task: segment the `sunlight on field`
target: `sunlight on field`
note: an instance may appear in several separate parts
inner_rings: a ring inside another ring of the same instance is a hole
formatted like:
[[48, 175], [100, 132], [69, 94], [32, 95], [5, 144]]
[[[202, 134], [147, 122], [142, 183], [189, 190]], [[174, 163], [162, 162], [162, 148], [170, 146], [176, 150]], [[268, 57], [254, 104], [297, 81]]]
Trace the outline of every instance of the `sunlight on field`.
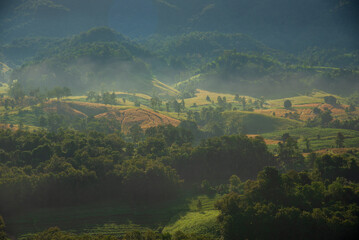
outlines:
[[323, 111], [330, 110], [332, 115], [334, 119], [342, 120], [346, 120], [359, 115], [359, 108], [352, 112], [347, 113], [345, 109], [349, 107], [349, 105], [342, 104], [337, 106], [333, 106], [329, 104], [321, 103], [314, 103], [310, 104], [293, 105], [293, 107], [289, 109], [280, 108], [260, 109], [255, 109], [254, 112], [270, 116], [283, 117], [281, 118], [287, 117], [291, 114], [297, 114], [297, 120], [306, 121], [309, 119], [313, 119], [318, 116], [313, 112], [313, 108], [317, 108]]
[[324, 92], [322, 91], [316, 91], [307, 96], [304, 95], [286, 98], [280, 99], [270, 100], [266, 101], [269, 105], [268, 104], [268, 108], [283, 108], [284, 102], [285, 100], [289, 100], [291, 101], [293, 105], [313, 104], [322, 103], [324, 103], [324, 97], [327, 96], [331, 96], [329, 95], [336, 97], [341, 103], [344, 99], [342, 97]]
[[162, 232], [165, 233], [167, 232], [173, 234], [178, 231], [181, 231], [185, 233], [200, 234], [206, 234], [214, 236], [218, 235], [219, 231], [219, 226], [217, 222], [217, 218], [220, 212], [221, 211], [215, 210], [210, 210], [208, 211], [192, 212], [188, 212], [172, 225], [165, 227]]
[[8, 92], [8, 84], [4, 83], [0, 83], [1, 84], [0, 87], [0, 94], [4, 94]]
[[152, 82], [154, 87], [156, 87], [160, 90], [165, 91], [163, 92], [169, 95], [175, 96], [179, 94], [179, 91], [163, 83], [156, 79], [155, 78]]
[[152, 97], [148, 95], [141, 93], [135, 93], [123, 92], [119, 91], [114, 93], [117, 95], [120, 95], [119, 98], [123, 97], [122, 96], [122, 95], [129, 96], [134, 96], [142, 98], [146, 100], [150, 100]]
[[126, 224], [122, 224], [108, 223], [109, 224], [97, 225], [94, 227], [88, 229], [84, 229], [84, 232], [89, 234], [100, 235], [110, 235], [114, 236], [121, 237], [126, 233], [128, 232], [135, 231], [145, 232], [150, 229], [139, 225], [130, 223]]
[[289, 133], [289, 135], [297, 139], [298, 139], [298, 145], [300, 149], [305, 149], [305, 143], [304, 139], [307, 138], [309, 139], [312, 150], [317, 150], [329, 148], [335, 148], [336, 143], [335, 142], [338, 132], [341, 132], [345, 136], [344, 143], [344, 147], [359, 147], [359, 132], [354, 130], [339, 129], [329, 128], [295, 128], [297, 129], [292, 129], [277, 131], [262, 134], [260, 135], [266, 139], [268, 139], [280, 141], [284, 133]]
[[187, 114], [185, 113], [179, 113], [179, 114], [175, 112], [159, 111], [158, 112], [160, 113], [167, 116], [171, 117], [175, 119], [182, 120], [186, 120], [187, 118]]
[[[205, 90], [197, 89], [197, 94], [196, 92], [195, 97], [186, 99], [184, 100], [187, 107], [193, 106], [194, 103], [199, 106], [208, 105], [212, 105], [212, 103], [206, 100], [207, 96], [209, 96], [210, 100], [213, 101], [215, 102], [213, 103], [217, 103], [217, 99], [220, 95], [221, 98], [226, 97], [227, 102], [230, 103], [237, 102], [233, 100], [235, 96], [236, 95], [230, 94], [219, 93], [207, 91]], [[254, 101], [256, 99], [248, 96], [245, 96], [244, 97], [246, 97], [247, 101], [250, 99], [251, 99]], [[239, 96], [242, 97], [243, 97], [243, 96]]]
[[0, 62], [0, 71], [4, 73], [5, 73], [11, 70], [11, 68], [4, 63]]
[[[193, 198], [189, 204], [189, 211], [183, 212], [178, 216], [173, 217], [170, 222], [162, 231], [164, 233], [168, 232], [172, 234], [177, 231], [181, 231], [185, 233], [208, 234], [216, 237], [219, 233], [219, 228], [218, 224], [216, 220], [220, 212], [214, 208], [215, 202], [221, 198], [221, 195], [217, 195], [210, 197], [206, 195], [203, 195]], [[197, 205], [200, 200], [202, 207], [199, 209]]]

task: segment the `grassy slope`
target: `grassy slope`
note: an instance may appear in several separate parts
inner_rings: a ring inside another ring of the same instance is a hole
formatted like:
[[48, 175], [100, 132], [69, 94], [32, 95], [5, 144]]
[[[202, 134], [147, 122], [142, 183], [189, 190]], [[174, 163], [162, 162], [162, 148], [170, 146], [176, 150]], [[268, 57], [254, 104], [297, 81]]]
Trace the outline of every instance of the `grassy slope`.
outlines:
[[242, 123], [245, 127], [246, 133], [251, 134], [255, 134], [269, 132], [286, 129], [300, 127], [302, 123], [298, 121], [287, 119], [279, 118], [251, 112], [239, 111], [228, 111], [223, 113], [224, 116], [228, 124], [232, 121], [238, 121]]
[[[221, 98], [226, 97], [228, 103], [235, 103], [234, 99], [235, 95], [231, 94], [223, 93], [219, 93], [207, 91], [205, 90], [197, 89], [197, 91], [195, 95], [195, 97], [191, 98], [185, 99], [185, 103], [187, 107], [189, 107], [196, 103], [196, 105], [201, 106], [207, 105], [211, 105], [212, 103], [206, 100], [206, 97], [209, 96], [211, 100], [212, 100], [216, 103], [217, 103], [217, 99], [219, 95]], [[248, 96], [245, 96], [248, 102], [249, 99], [255, 100], [256, 99]], [[239, 96], [242, 97], [244, 96]]]
[[344, 98], [343, 98], [339, 96], [327, 93], [323, 91], [313, 91], [313, 93], [307, 96], [303, 95], [287, 98], [271, 100], [266, 101], [269, 105], [268, 104], [268, 108], [275, 108], [273, 109], [281, 108], [285, 108], [283, 107], [285, 99], [286, 100], [290, 100], [292, 103], [292, 105], [300, 105], [307, 104], [320, 103], [324, 103], [324, 97], [327, 96], [331, 95], [335, 97], [342, 103], [344, 102]]
[[[5, 63], [0, 62], [0, 74], [5, 74], [11, 70], [10, 66], [9, 68]], [[1, 82], [0, 89], [0, 94], [2, 94], [6, 93], [8, 89], [8, 85], [7, 84], [0, 81]], [[2, 79], [1, 77], [0, 80]]]
[[11, 68], [4, 63], [0, 62], [0, 72], [5, 73], [11, 70]]
[[[188, 211], [183, 212], [179, 215], [174, 217], [165, 227], [162, 232], [168, 232], [172, 234], [177, 231], [181, 231], [185, 233], [206, 234], [212, 236], [218, 237], [219, 233], [219, 227], [216, 221], [219, 211], [214, 209], [214, 205], [216, 201], [220, 198], [220, 194], [213, 197], [209, 197], [204, 195], [193, 198], [190, 203]], [[197, 203], [199, 199], [202, 204], [202, 208], [198, 210]]]
[[177, 96], [179, 93], [179, 91], [163, 83], [156, 79], [155, 79], [152, 81], [154, 88], [155, 86], [155, 90], [159, 91], [161, 93], [171, 96]]
[[[117, 202], [113, 202], [56, 208], [32, 209], [25, 212], [21, 212], [6, 219], [8, 228], [16, 236], [25, 236], [22, 234], [27, 234], [42, 231], [52, 226], [58, 226], [62, 230], [80, 233], [101, 234], [109, 234], [117, 236], [122, 236], [125, 232], [133, 230], [145, 231], [147, 229], [157, 229], [165, 225], [163, 232], [171, 232], [178, 228], [182, 229], [186, 232], [199, 232], [204, 231], [206, 223], [211, 223], [212, 229], [215, 229], [215, 219], [218, 213], [214, 208], [214, 203], [220, 198], [219, 194], [213, 197], [203, 196], [183, 196], [177, 199], [164, 203], [160, 203], [149, 206], [141, 205], [136, 206]], [[201, 212], [196, 208], [197, 199], [201, 199], [203, 206]], [[185, 224], [189, 222], [196, 223], [198, 229], [190, 224]]]
[[0, 94], [4, 94], [7, 93], [8, 89], [8, 85], [6, 83], [2, 83], [2, 86], [0, 86]]

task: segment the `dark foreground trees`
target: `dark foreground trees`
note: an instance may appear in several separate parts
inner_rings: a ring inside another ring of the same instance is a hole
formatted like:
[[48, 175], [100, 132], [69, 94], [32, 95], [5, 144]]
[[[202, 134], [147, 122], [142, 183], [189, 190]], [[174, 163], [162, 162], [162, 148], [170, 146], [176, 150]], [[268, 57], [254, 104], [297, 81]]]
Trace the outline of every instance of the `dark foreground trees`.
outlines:
[[146, 139], [138, 143], [126, 142], [122, 139], [120, 134], [104, 134], [93, 131], [84, 133], [60, 129], [56, 132], [39, 131], [35, 132], [0, 130], [0, 211], [9, 213], [39, 206], [44, 207], [71, 205], [109, 199], [117, 199], [133, 203], [165, 201], [175, 197], [179, 192], [183, 182], [189, 187], [195, 184], [199, 184], [204, 180], [214, 183], [218, 181], [225, 181], [235, 173], [242, 179], [252, 178], [265, 166], [273, 164], [274, 157], [268, 152], [264, 141], [260, 138], [250, 139], [245, 136], [226, 136], [219, 138], [208, 139], [196, 147], [191, 146], [192, 137], [188, 130], [170, 127], [149, 128], [145, 135]]
[[274, 168], [266, 168], [259, 173], [256, 181], [249, 180], [245, 183], [244, 194], [242, 197], [236, 193], [232, 192], [216, 203], [216, 206], [221, 212], [218, 220], [221, 225], [222, 236], [226, 239], [355, 239], [358, 235], [359, 223], [358, 219], [359, 213], [359, 208], [358, 203], [359, 197], [358, 192], [359, 186], [348, 181], [342, 178], [338, 178], [330, 183], [316, 178], [304, 172], [299, 173], [292, 171], [285, 174], [281, 174]]
[[[29, 208], [44, 207], [53, 207], [111, 200], [127, 202], [135, 206], [154, 203], [161, 203], [175, 198], [184, 190], [203, 192], [210, 194], [234, 192], [223, 198], [216, 206], [221, 212], [219, 221], [224, 239], [348, 239], [357, 232], [359, 212], [359, 188], [357, 183], [359, 174], [357, 157], [330, 156], [326, 155], [319, 157], [312, 153], [307, 160], [298, 155], [295, 141], [287, 134], [276, 158], [268, 151], [263, 139], [259, 137], [253, 139], [238, 135], [210, 138], [195, 146], [191, 145], [192, 137], [188, 130], [171, 127], [159, 127], [146, 130], [143, 141], [135, 142], [125, 142], [119, 133], [105, 134], [93, 131], [84, 132], [66, 131], [60, 129], [56, 132], [39, 131], [35, 132], [0, 130], [0, 213], [5, 217]], [[208, 239], [179, 234], [172, 235], [172, 239]], [[312, 168], [310, 172], [296, 172], [290, 169], [302, 170]], [[56, 231], [42, 234], [51, 234], [63, 236]], [[36, 239], [47, 239], [39, 234]], [[77, 239], [71, 235], [64, 239]], [[282, 174], [277, 169], [290, 172]], [[223, 184], [230, 178], [230, 185]], [[245, 180], [254, 178], [258, 173], [257, 180]], [[265, 166], [272, 166], [261, 171]], [[147, 239], [141, 234], [141, 239]]]

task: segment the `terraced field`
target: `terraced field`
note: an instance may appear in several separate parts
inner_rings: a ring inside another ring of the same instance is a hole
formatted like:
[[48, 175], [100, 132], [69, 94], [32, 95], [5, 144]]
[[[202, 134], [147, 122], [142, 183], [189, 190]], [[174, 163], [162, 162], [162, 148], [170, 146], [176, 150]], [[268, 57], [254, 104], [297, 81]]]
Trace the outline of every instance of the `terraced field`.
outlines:
[[331, 148], [335, 148], [336, 146], [335, 142], [338, 131], [343, 134], [345, 138], [344, 142], [344, 146], [350, 148], [359, 148], [359, 131], [341, 129], [325, 128], [294, 128], [296, 129], [281, 130], [268, 133], [260, 134], [266, 139], [280, 141], [284, 133], [289, 133], [289, 135], [298, 139], [298, 144], [300, 149], [305, 149], [305, 144], [304, 140], [306, 137], [310, 141], [311, 149], [314, 150], [318, 150]]
[[178, 120], [159, 113], [157, 113], [151, 110], [136, 108], [138, 109], [130, 109], [119, 111], [114, 111], [108, 112], [95, 116], [95, 118], [104, 118], [113, 119], [117, 121], [121, 126], [122, 131], [125, 133], [129, 132], [130, 127], [134, 125], [139, 124], [142, 129], [146, 129], [152, 127], [160, 125], [169, 125], [178, 126], [181, 122]]
[[[207, 230], [205, 224], [211, 223], [211, 234], [217, 234], [217, 226], [214, 221], [219, 212], [214, 209], [214, 203], [222, 196], [218, 195], [210, 197], [203, 195], [199, 196], [184, 197], [163, 203], [148, 205], [137, 206], [115, 202], [110, 202], [98, 204], [91, 204], [71, 207], [32, 209], [17, 214], [7, 219], [7, 225], [9, 229], [16, 229], [16, 237], [22, 236], [26, 233], [30, 233], [42, 231], [53, 226], [57, 226], [64, 231], [69, 230], [76, 233], [103, 234], [105, 235], [110, 234], [116, 236], [123, 236], [124, 232], [135, 230], [142, 231], [146, 231], [147, 229], [160, 230], [164, 227], [162, 231], [171, 233], [180, 229], [186, 232], [194, 231], [198, 233]], [[202, 205], [201, 211], [197, 207], [197, 203], [200, 198]]]

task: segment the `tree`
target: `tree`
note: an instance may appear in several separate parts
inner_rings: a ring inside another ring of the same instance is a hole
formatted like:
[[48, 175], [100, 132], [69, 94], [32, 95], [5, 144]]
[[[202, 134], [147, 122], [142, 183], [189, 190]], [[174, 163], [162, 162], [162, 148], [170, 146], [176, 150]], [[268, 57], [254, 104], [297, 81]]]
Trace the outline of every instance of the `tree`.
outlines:
[[140, 124], [136, 124], [134, 125], [130, 128], [129, 133], [133, 141], [134, 142], [138, 142], [142, 139], [144, 134], [142, 128], [138, 125]]
[[321, 125], [323, 126], [327, 126], [333, 119], [332, 114], [331, 116], [331, 112], [332, 111], [329, 110], [325, 111], [326, 112], [320, 114]]
[[15, 99], [16, 102], [18, 102], [22, 100], [24, 98], [25, 94], [25, 93], [20, 83], [16, 80], [14, 80], [11, 84], [8, 92], [9, 96]]
[[261, 107], [262, 109], [265, 102], [265, 99], [262, 95], [259, 100], [260, 109]]
[[284, 103], [284, 108], [288, 109], [292, 107], [292, 104], [290, 100], [285, 100]]
[[181, 103], [181, 107], [184, 111], [185, 107], [185, 103], [184, 99], [182, 99]]
[[352, 112], [356, 110], [356, 107], [352, 104], [350, 104], [348, 110], [350, 112]]
[[209, 96], [207, 94], [206, 101], [211, 102], [211, 100]]
[[71, 90], [67, 87], [63, 87], [63, 91], [62, 89], [63, 93], [63, 96], [68, 97], [66, 96], [71, 96], [72, 95]]
[[9, 108], [9, 99], [5, 99], [4, 102], [5, 111], [6, 110], [10, 109]]
[[301, 170], [303, 166], [304, 162], [303, 156], [299, 151], [297, 141], [288, 134], [288, 135], [285, 139], [285, 141], [283, 138], [283, 143], [278, 143], [278, 155], [277, 159], [279, 164], [280, 164], [283, 169], [288, 169]]
[[340, 132], [338, 132], [336, 137], [336, 141], [334, 142], [336, 142], [336, 146], [339, 148], [343, 148], [344, 146], [344, 139], [345, 139], [344, 135]]
[[156, 96], [154, 97], [152, 97], [150, 101], [151, 102], [151, 106], [154, 110], [158, 107], [160, 107], [162, 103], [160, 99]]
[[8, 239], [5, 232], [5, 223], [1, 215], [0, 217], [0, 240], [4, 240]]
[[48, 92], [48, 97], [56, 97], [58, 101], [63, 97], [68, 96], [72, 95], [71, 94], [71, 90], [69, 88], [65, 87], [55, 87], [55, 88]]
[[232, 175], [229, 180], [230, 184], [229, 189], [230, 192], [233, 192], [240, 193], [240, 188], [241, 182], [240, 178], [236, 175]]
[[238, 94], [235, 94], [234, 101], [235, 101], [239, 102], [240, 100], [240, 98]]
[[116, 96], [114, 92], [112, 93], [108, 92], [104, 92], [102, 95], [102, 100], [104, 104], [110, 104], [114, 105], [116, 102]]
[[332, 105], [336, 105], [337, 103], [337, 99], [333, 96], [328, 96], [324, 97], [325, 104], [326, 103]]
[[321, 114], [322, 111], [317, 107], [316, 106], [313, 110], [313, 113], [317, 115], [320, 114]]
[[306, 137], [304, 140], [306, 148], [305, 151], [306, 152], [308, 153], [311, 152], [310, 142], [308, 138]]
[[217, 98], [217, 101], [219, 105], [223, 105], [223, 101], [221, 97], [219, 95]]
[[246, 98], [244, 97], [242, 97], [241, 100], [243, 108], [244, 111], [246, 107]]
[[89, 91], [87, 94], [87, 98], [86, 99], [87, 101], [91, 101], [93, 98], [95, 100], [96, 99], [96, 95], [98, 95], [93, 91]]
[[54, 114], [49, 114], [48, 117], [47, 121], [48, 129], [52, 132], [57, 132], [58, 129], [64, 124], [64, 120], [63, 116], [56, 114], [52, 113]]
[[179, 113], [181, 112], [181, 104], [177, 102], [176, 98], [173, 102], [173, 104], [175, 112], [177, 112], [177, 113], [179, 117]]
[[202, 203], [200, 199], [198, 199], [197, 204], [197, 208], [200, 212], [202, 209]]

